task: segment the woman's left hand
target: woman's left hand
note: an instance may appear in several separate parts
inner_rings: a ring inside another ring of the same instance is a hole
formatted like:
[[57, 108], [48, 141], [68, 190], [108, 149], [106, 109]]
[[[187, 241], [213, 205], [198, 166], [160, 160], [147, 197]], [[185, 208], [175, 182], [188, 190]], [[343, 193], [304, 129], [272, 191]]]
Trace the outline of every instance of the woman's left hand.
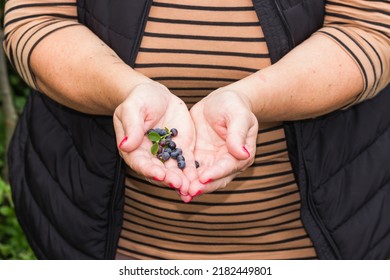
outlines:
[[[194, 154], [200, 165], [198, 169], [199, 177], [191, 183], [188, 190], [183, 190], [192, 197], [204, 193], [209, 193], [224, 187], [240, 173], [250, 166], [254, 161], [256, 149], [256, 141], [258, 130], [258, 122], [256, 117], [251, 111], [251, 105], [249, 100], [235, 92], [224, 88], [220, 88], [210, 94], [192, 107], [190, 112], [196, 129], [196, 142]], [[188, 201], [189, 196], [182, 198]]]

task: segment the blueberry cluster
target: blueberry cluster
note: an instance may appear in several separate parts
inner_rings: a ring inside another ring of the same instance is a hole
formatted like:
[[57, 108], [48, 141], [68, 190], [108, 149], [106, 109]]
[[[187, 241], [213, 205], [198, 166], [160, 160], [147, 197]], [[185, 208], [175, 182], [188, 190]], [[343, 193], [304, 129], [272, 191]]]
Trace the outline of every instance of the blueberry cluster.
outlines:
[[183, 155], [182, 149], [176, 147], [176, 143], [171, 139], [178, 135], [178, 130], [174, 128], [170, 129], [167, 128], [163, 129], [159, 128], [150, 129], [147, 133], [148, 139], [152, 141], [153, 145], [152, 144], [151, 150], [152, 154], [157, 156], [158, 159], [164, 162], [172, 158], [177, 160], [177, 164], [180, 169], [184, 169], [186, 165], [185, 159]]

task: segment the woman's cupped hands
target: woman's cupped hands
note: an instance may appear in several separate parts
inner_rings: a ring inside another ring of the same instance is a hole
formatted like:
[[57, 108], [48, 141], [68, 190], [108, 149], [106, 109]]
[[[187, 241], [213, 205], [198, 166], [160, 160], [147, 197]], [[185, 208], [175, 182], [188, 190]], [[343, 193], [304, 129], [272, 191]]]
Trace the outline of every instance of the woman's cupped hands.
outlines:
[[[155, 184], [174, 188], [184, 202], [188, 203], [195, 197], [201, 194], [209, 193], [224, 187], [240, 173], [246, 169], [253, 163], [256, 149], [256, 141], [258, 129], [258, 122], [251, 110], [250, 101], [238, 93], [227, 88], [221, 88], [211, 93], [196, 104], [189, 110], [184, 102], [178, 97], [173, 94], [164, 86], [156, 82], [151, 82], [136, 86], [124, 102], [119, 105], [115, 111], [113, 119], [117, 142], [120, 154], [129, 167], [147, 180]], [[180, 133], [173, 139], [182, 150], [187, 165], [184, 169], [180, 169], [175, 160], [160, 161], [151, 151], [152, 144], [147, 135], [146, 131], [158, 127], [176, 128]], [[199, 168], [195, 167], [195, 160], [199, 163]]]

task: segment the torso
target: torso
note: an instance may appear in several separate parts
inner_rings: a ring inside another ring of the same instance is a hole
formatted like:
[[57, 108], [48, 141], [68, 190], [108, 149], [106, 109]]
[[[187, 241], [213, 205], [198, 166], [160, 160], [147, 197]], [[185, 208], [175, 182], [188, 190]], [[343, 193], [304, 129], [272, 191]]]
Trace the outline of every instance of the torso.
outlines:
[[[152, 185], [129, 170], [126, 180], [124, 219], [119, 245], [118, 252], [131, 258], [144, 259], [282, 259], [316, 258], [316, 252], [300, 221], [300, 197], [288, 157], [284, 131], [281, 123], [260, 123], [255, 163], [240, 175], [224, 189], [197, 197], [189, 204], [184, 204], [172, 189]], [[159, 0], [153, 2], [135, 66], [136, 70], [165, 85], [175, 94], [184, 100], [189, 108], [213, 90], [243, 78], [260, 69], [270, 65], [267, 46], [251, 1], [221, 0], [207, 1], [202, 7], [197, 0]]]

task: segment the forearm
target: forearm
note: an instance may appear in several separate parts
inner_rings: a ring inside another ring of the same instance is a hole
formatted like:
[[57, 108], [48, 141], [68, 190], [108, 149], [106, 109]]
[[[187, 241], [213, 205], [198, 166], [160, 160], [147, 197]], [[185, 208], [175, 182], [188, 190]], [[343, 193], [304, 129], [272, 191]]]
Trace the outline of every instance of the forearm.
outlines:
[[253, 112], [261, 122], [293, 120], [311, 118], [330, 112], [343, 107], [352, 102], [363, 89], [363, 81], [359, 69], [349, 55], [330, 39], [319, 34], [311, 37], [293, 50], [275, 64], [226, 87], [226, 89], [235, 91], [247, 98], [251, 104]]
[[390, 40], [389, 25], [390, 3], [386, 2], [355, 0], [353, 2], [345, 0], [325, 1], [325, 10], [324, 25], [316, 33], [285, 56], [279, 62], [228, 87], [249, 98], [254, 112], [260, 121], [281, 121], [311, 118], [342, 108], [348, 107], [373, 97], [381, 91], [390, 81]]
[[110, 48], [88, 29], [82, 25], [78, 25], [59, 30], [44, 38], [36, 47], [32, 53], [30, 63], [38, 88], [48, 96], [62, 104], [82, 112], [93, 114], [102, 114], [109, 115], [113, 113], [115, 109], [127, 96], [136, 85], [141, 83], [150, 82], [148, 78], [136, 72], [122, 61]]

